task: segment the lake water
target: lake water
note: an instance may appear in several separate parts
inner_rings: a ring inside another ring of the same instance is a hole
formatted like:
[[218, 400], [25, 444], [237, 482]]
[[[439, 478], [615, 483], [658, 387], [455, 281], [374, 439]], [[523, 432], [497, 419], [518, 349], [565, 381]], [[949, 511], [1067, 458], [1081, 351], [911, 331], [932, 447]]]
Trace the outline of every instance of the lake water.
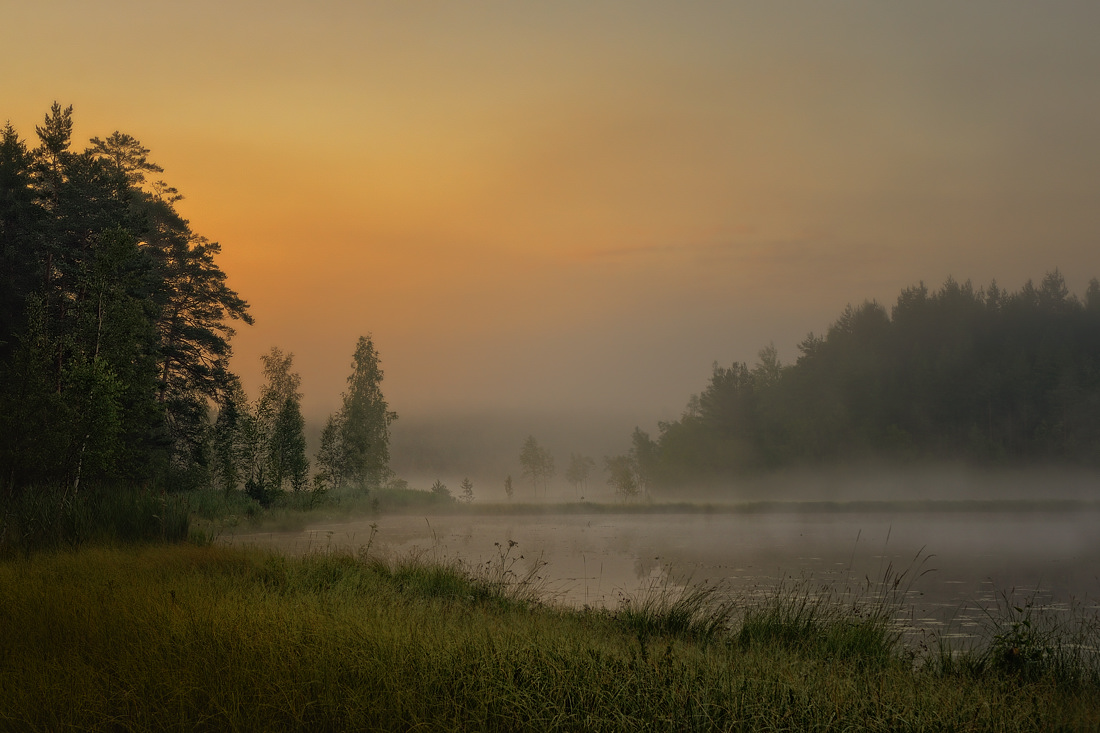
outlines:
[[338, 550], [360, 551], [373, 536], [370, 552], [391, 556], [417, 552], [444, 559], [459, 559], [472, 565], [497, 562], [505, 551], [518, 574], [539, 562], [547, 600], [577, 606], [617, 607], [624, 595], [638, 595], [648, 587], [692, 583], [718, 583], [731, 594], [752, 599], [774, 591], [780, 583], [805, 583], [807, 588], [831, 587], [834, 591], [879, 590], [885, 575], [904, 573], [898, 589], [905, 592], [900, 621], [913, 629], [930, 629], [949, 636], [975, 636], [998, 601], [1029, 598], [1056, 613], [1075, 603], [1095, 614], [1100, 596], [1100, 511], [1087, 511], [819, 512], [619, 514], [445, 515], [393, 515], [312, 525], [301, 531], [244, 533], [221, 537], [224, 542], [272, 547], [291, 553]]

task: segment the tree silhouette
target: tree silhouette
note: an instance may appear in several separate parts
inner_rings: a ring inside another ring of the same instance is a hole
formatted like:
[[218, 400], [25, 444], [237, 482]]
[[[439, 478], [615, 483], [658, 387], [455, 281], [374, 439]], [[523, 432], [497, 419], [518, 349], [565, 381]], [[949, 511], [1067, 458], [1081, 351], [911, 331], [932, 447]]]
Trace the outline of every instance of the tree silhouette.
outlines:
[[383, 374], [377, 352], [369, 335], [359, 338], [353, 357], [352, 372], [348, 378], [348, 389], [343, 396], [343, 404], [340, 410], [329, 418], [322, 434], [321, 448], [317, 460], [323, 474], [334, 487], [350, 484], [362, 488], [378, 487], [388, 476], [390, 425], [397, 417], [396, 413], [389, 410], [381, 390]]
[[[985, 463], [1061, 462], [1100, 464], [1100, 339], [1100, 282], [1091, 280], [1083, 302], [1070, 292], [1060, 272], [1054, 269], [1036, 285], [1030, 280], [1013, 294], [993, 282], [985, 290], [950, 278], [935, 292], [922, 283], [902, 290], [890, 312], [875, 301], [845, 308], [823, 337], [811, 334], [798, 346], [800, 355], [794, 365], [781, 365], [773, 346], [760, 351], [760, 361], [752, 370], [740, 362], [724, 368], [716, 364], [707, 388], [690, 402], [681, 419], [661, 424], [646, 480], [669, 486], [792, 465], [859, 460], [963, 460]], [[636, 433], [631, 455], [636, 461], [650, 449]]]
[[567, 479], [574, 487], [579, 497], [580, 488], [582, 484], [587, 493], [587, 479], [596, 469], [595, 461], [591, 457], [578, 454], [571, 454], [570, 459], [570, 463], [565, 475]]
[[529, 435], [525, 441], [520, 454], [520, 462], [523, 469], [523, 475], [531, 479], [533, 488], [536, 494], [541, 480], [543, 488], [544, 496], [547, 493], [550, 479], [555, 471], [553, 455], [540, 446], [533, 435]]
[[251, 323], [247, 304], [225, 285], [225, 277], [215, 261], [220, 248], [193, 233], [173, 207], [179, 196], [162, 181], [147, 185], [145, 175], [162, 172], [136, 138], [117, 132], [103, 140], [95, 137], [84, 151], [73, 150], [73, 108], [54, 103], [36, 130], [37, 146], [30, 150], [9, 124], [0, 130], [0, 482], [10, 496], [33, 484], [65, 484], [78, 492], [86, 483], [153, 482], [165, 488], [190, 488], [210, 481], [208, 411], [231, 393], [236, 379], [229, 370], [231, 319]]

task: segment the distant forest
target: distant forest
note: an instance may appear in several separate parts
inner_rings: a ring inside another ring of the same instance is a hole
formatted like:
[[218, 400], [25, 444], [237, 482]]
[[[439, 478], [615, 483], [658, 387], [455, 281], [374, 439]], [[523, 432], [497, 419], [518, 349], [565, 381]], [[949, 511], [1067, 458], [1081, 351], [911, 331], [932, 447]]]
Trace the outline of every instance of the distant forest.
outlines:
[[1030, 280], [1017, 292], [1005, 292], [994, 283], [982, 290], [950, 279], [935, 293], [922, 284], [904, 290], [890, 311], [874, 301], [847, 307], [822, 337], [811, 333], [799, 346], [796, 363], [781, 365], [774, 347], [762, 349], [755, 367], [740, 362], [726, 368], [716, 364], [706, 390], [692, 397], [680, 419], [660, 424], [656, 440], [636, 429], [630, 454], [639, 487], [672, 486], [799, 465], [847, 462], [878, 458], [894, 461], [965, 460], [980, 463], [1053, 462], [1100, 465], [1100, 283], [1092, 278], [1083, 301], [1071, 294], [1058, 270], [1047, 274], [1037, 287]]
[[[301, 491], [312, 474], [315, 487], [377, 486], [388, 479], [389, 425], [395, 418], [382, 397], [380, 361], [368, 335], [357, 344], [342, 408], [328, 420], [313, 475], [305, 455], [298, 387], [290, 355], [273, 348], [263, 362], [269, 383], [257, 401], [249, 403], [228, 364], [234, 322], [251, 323], [248, 304], [231, 289], [216, 261], [220, 246], [195, 233], [175, 209], [180, 193], [155, 176], [162, 172], [137, 140], [118, 131], [78, 152], [72, 149], [72, 109], [54, 105], [36, 130], [38, 144], [30, 148], [9, 124], [0, 129], [0, 491], [14, 499], [27, 487], [121, 485], [173, 490], [215, 486], [228, 492], [241, 488], [262, 499], [287, 487]], [[625, 498], [645, 490], [794, 466], [883, 458], [894, 461], [961, 460], [994, 464], [1050, 462], [1100, 466], [1100, 283], [1092, 279], [1082, 300], [1071, 294], [1058, 270], [1016, 292], [949, 280], [934, 293], [922, 284], [904, 290], [890, 311], [874, 301], [846, 309], [822, 337], [811, 334], [800, 344], [796, 363], [781, 365], [775, 347], [764, 348], [756, 365], [715, 366], [709, 383], [677, 420], [660, 424], [656, 439], [636, 429], [629, 455], [605, 459], [612, 483]]]

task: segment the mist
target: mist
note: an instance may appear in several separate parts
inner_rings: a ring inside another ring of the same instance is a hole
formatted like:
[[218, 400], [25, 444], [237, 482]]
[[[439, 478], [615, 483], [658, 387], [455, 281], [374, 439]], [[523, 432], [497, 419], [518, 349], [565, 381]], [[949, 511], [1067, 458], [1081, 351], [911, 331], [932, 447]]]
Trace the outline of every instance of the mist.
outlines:
[[[566, 414], [524, 413], [469, 414], [401, 417], [392, 426], [391, 469], [415, 488], [426, 489], [437, 479], [454, 488], [466, 477], [474, 482], [476, 503], [507, 501], [502, 482], [510, 474], [516, 486], [515, 502], [568, 503], [580, 500], [622, 504], [608, 483], [603, 458], [628, 452], [631, 433], [637, 426], [658, 435], [656, 421], [646, 421], [639, 416], [577, 413]], [[1100, 501], [1100, 470], [1086, 466], [1047, 465], [999, 467], [956, 461], [929, 460], [900, 463], [874, 458], [846, 464], [787, 468], [760, 475], [732, 476], [713, 481], [649, 490], [648, 500], [656, 503], [718, 505], [754, 502], [895, 502]], [[554, 456], [556, 471], [548, 490], [534, 489], [524, 476], [519, 454], [527, 436], [532, 435]], [[563, 475], [573, 453], [593, 457], [599, 467], [588, 480], [588, 489], [578, 492]], [[311, 432], [311, 445], [317, 444], [320, 428]]]
[[[628, 447], [630, 433], [637, 423], [631, 416], [576, 413], [512, 413], [452, 415], [412, 417], [407, 421], [394, 423], [391, 450], [391, 468], [415, 486], [426, 487], [438, 478], [455, 487], [466, 476], [475, 483], [476, 497], [505, 501], [503, 485], [506, 476], [511, 475], [516, 484], [516, 500], [576, 501], [579, 497], [563, 476], [571, 453], [589, 455], [602, 464], [603, 456], [624, 453]], [[524, 440], [531, 434], [555, 457], [556, 474], [547, 493], [540, 489], [537, 493], [523, 477], [519, 457]], [[596, 491], [604, 481], [595, 475], [589, 483]]]
[[[265, 690], [282, 693], [261, 711], [286, 726], [369, 727], [386, 702], [393, 728], [586, 727], [597, 709], [608, 726], [789, 724], [808, 711], [833, 726], [1071, 727], [1100, 720], [1100, 532], [1100, 4], [1002, 0], [809, 3], [353, 3], [102, 3], [6, 3], [0, 33], [0, 568], [13, 592], [14, 693], [0, 702], [0, 718], [92, 728], [189, 712], [209, 727], [246, 728]], [[667, 623], [692, 596], [723, 609], [704, 634]], [[770, 608], [779, 625], [759, 639], [741, 635], [753, 610]], [[1051, 695], [1078, 718], [1043, 712]], [[865, 651], [848, 643], [852, 629], [873, 636]], [[135, 60], [139, 39], [155, 39], [156, 51]], [[930, 714], [909, 719], [902, 701]], [[826, 609], [804, 624], [800, 608]]]

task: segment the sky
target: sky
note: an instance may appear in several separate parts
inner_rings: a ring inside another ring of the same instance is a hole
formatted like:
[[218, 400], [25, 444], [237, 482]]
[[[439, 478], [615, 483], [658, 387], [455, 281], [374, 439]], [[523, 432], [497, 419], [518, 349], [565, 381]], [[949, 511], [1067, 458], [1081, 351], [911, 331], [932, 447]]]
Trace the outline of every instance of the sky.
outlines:
[[74, 106], [76, 144], [119, 130], [139, 138], [185, 198], [178, 206], [196, 232], [222, 244], [221, 265], [257, 320], [234, 339], [234, 367], [253, 396], [260, 386], [260, 356], [273, 346], [295, 353], [307, 420], [318, 422], [338, 407], [357, 337], [371, 333], [386, 374], [383, 388], [392, 409], [415, 422], [482, 412], [614, 417], [649, 426], [678, 416], [691, 394], [705, 388], [713, 362], [749, 361], [769, 342], [790, 362], [808, 331], [823, 332], [847, 304], [875, 298], [889, 307], [902, 289], [921, 281], [937, 288], [948, 277], [1015, 289], [1057, 267], [1078, 295], [1100, 271], [1100, 7], [1096, 2], [675, 2], [234, 2], [31, 2], [0, 0], [0, 113], [29, 143], [52, 101]]

